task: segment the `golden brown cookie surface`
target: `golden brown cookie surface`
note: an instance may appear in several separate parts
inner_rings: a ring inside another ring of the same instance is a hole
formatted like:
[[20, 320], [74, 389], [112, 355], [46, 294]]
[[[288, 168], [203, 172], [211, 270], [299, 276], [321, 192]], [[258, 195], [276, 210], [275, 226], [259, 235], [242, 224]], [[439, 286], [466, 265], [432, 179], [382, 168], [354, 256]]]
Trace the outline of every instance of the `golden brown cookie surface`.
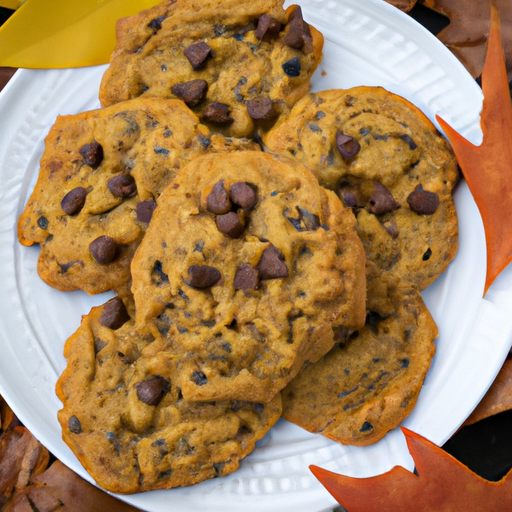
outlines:
[[348, 337], [347, 341], [336, 346], [321, 360], [305, 368], [283, 391], [283, 417], [311, 432], [320, 433], [338, 442], [351, 445], [366, 445], [376, 442], [390, 430], [396, 427], [413, 409], [435, 351], [434, 340], [437, 336], [437, 329], [417, 290], [401, 290], [393, 294], [394, 312], [385, 318], [370, 311], [365, 326]]
[[347, 90], [331, 90], [308, 95], [296, 104], [289, 116], [282, 119], [262, 138], [268, 150], [280, 154], [288, 154], [302, 162], [313, 171], [323, 185], [337, 192], [344, 204], [352, 208], [357, 217], [358, 233], [363, 242], [370, 265], [370, 280], [377, 279], [389, 281], [390, 287], [403, 278], [419, 289], [423, 289], [443, 272], [456, 253], [458, 242], [457, 218], [452, 198], [452, 190], [458, 177], [456, 160], [450, 147], [423, 113], [406, 100], [379, 87], [358, 87]]
[[312, 174], [296, 161], [258, 152], [248, 152], [225, 155], [208, 155], [195, 159], [182, 171], [182, 175], [160, 196], [151, 225], [132, 263], [133, 289], [137, 312], [137, 326], [142, 332], [152, 326], [168, 339], [173, 351], [179, 385], [186, 400], [243, 399], [267, 402], [299, 371], [305, 361], [319, 359], [335, 342], [335, 335], [342, 326], [357, 328], [364, 323], [365, 307], [364, 251], [356, 234], [354, 216], [333, 193], [322, 188]]
[[100, 486], [112, 492], [131, 493], [189, 485], [230, 473], [238, 468], [240, 460], [252, 451], [255, 444], [278, 419], [281, 411], [280, 394], [267, 404], [221, 401], [191, 404], [184, 400], [172, 372], [165, 340], [137, 334], [133, 323], [118, 297], [101, 306], [94, 308], [83, 319], [81, 326], [66, 342], [65, 353], [68, 363], [57, 384], [57, 393], [64, 406], [59, 415], [63, 438], [87, 470]]
[[263, 122], [286, 110], [309, 90], [309, 80], [320, 60], [323, 44], [323, 36], [303, 20], [300, 8], [292, 7], [285, 12], [282, 0], [258, 0], [249, 2], [202, 0], [166, 0], [153, 8], [119, 21], [117, 29], [118, 42], [100, 88], [100, 99], [103, 106], [143, 95], [149, 96], [181, 98], [212, 127], [235, 136], [248, 136], [253, 132], [255, 123]]
[[155, 201], [161, 191], [179, 172], [184, 163], [194, 156], [206, 152], [256, 146], [243, 140], [233, 141], [218, 135], [210, 135], [209, 131], [181, 101], [148, 98], [135, 100], [99, 110], [58, 117], [45, 140], [45, 150], [41, 160], [39, 176], [34, 190], [18, 222], [18, 238], [23, 245], [41, 244], [41, 253], [38, 262], [38, 273], [49, 285], [64, 291], [79, 289], [92, 293], [97, 293], [110, 289], [118, 290], [128, 284], [131, 258], [147, 227]]

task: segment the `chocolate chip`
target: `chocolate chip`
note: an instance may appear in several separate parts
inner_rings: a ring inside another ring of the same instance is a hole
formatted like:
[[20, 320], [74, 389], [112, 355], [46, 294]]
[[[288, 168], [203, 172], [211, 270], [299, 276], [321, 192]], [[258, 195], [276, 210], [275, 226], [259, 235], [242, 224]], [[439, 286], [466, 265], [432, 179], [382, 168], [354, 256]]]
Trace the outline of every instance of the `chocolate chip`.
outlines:
[[64, 212], [69, 215], [74, 215], [79, 213], [85, 204], [85, 200], [87, 195], [87, 190], [83, 187], [76, 187], [67, 193], [64, 197], [61, 202], [61, 207]]
[[245, 210], [252, 209], [255, 205], [257, 201], [257, 187], [251, 183], [245, 182], [235, 182], [230, 185], [230, 189], [229, 194], [231, 201]]
[[136, 184], [134, 179], [131, 175], [125, 174], [118, 174], [109, 179], [107, 186], [112, 195], [119, 198], [126, 198], [131, 196], [135, 194], [137, 189]]
[[217, 228], [220, 232], [225, 234], [231, 238], [238, 238], [243, 232], [245, 228], [245, 223], [243, 217], [243, 211], [238, 212], [229, 212], [225, 214], [216, 216], [216, 224]]
[[398, 209], [401, 206], [396, 202], [388, 188], [383, 185], [379, 183], [374, 183], [369, 201], [367, 206], [367, 210], [371, 213], [379, 215]]
[[44, 216], [40, 216], [37, 220], [37, 224], [41, 229], [46, 230], [48, 227], [49, 223], [48, 219]]
[[186, 103], [190, 107], [196, 106], [204, 97], [208, 88], [208, 83], [202, 79], [197, 79], [186, 82], [178, 83], [171, 87], [171, 93]]
[[193, 381], [194, 381], [196, 385], [201, 386], [207, 384], [208, 380], [204, 372], [200, 371], [196, 371], [192, 373], [191, 377]]
[[69, 417], [68, 422], [68, 427], [71, 433], [77, 434], [81, 434], [82, 432], [81, 422], [79, 420], [75, 415], [73, 415]]
[[157, 376], [150, 379], [145, 380], [138, 383], [134, 386], [136, 390], [138, 399], [149, 406], [156, 406], [170, 390], [170, 385], [169, 381], [159, 376]]
[[259, 261], [255, 268], [258, 270], [261, 281], [262, 280], [287, 277], [289, 273], [286, 265], [284, 262], [284, 257], [280, 250], [271, 245], [264, 249]]
[[142, 201], [136, 204], [136, 214], [137, 218], [140, 222], [149, 223], [152, 217], [154, 210], [156, 206], [156, 202], [152, 200]]
[[304, 20], [300, 6], [297, 6], [291, 15], [287, 25], [286, 33], [283, 40], [284, 44], [292, 48], [301, 50], [307, 54], [313, 51], [312, 37], [309, 25]]
[[84, 163], [94, 169], [96, 169], [101, 163], [103, 159], [104, 155], [102, 146], [96, 141], [92, 141], [90, 144], [86, 144], [79, 149], [80, 155], [84, 158]]
[[162, 22], [167, 18], [164, 16], [160, 16], [162, 17], [158, 17], [150, 21], [150, 22], [147, 26], [157, 31], [161, 29], [161, 26]]
[[372, 431], [374, 427], [373, 426], [372, 424], [366, 421], [365, 421], [361, 428], [360, 427], [360, 432], [363, 433], [367, 432]]
[[195, 70], [199, 69], [211, 55], [211, 48], [204, 42], [200, 42], [191, 45], [185, 49], [183, 53], [190, 63]]
[[117, 243], [109, 236], [104, 235], [97, 238], [91, 242], [89, 246], [89, 250], [94, 259], [100, 264], [107, 264], [113, 261], [116, 255], [117, 249]]
[[361, 191], [356, 187], [349, 184], [344, 184], [339, 187], [338, 194], [344, 205], [347, 207], [355, 209], [365, 207], [366, 201]]
[[429, 248], [428, 248], [423, 255], [422, 258], [423, 261], [428, 261], [430, 258], [432, 254], [432, 250]]
[[246, 263], [243, 263], [237, 271], [235, 275], [234, 282], [234, 290], [253, 290], [257, 289], [259, 280], [259, 274], [257, 269]]
[[221, 274], [219, 270], [214, 267], [206, 265], [191, 265], [188, 270], [188, 278], [185, 283], [192, 287], [201, 289], [209, 287], [216, 283], [221, 278]]
[[228, 109], [228, 105], [216, 102], [212, 102], [203, 110], [201, 114], [203, 119], [206, 121], [218, 124], [230, 124], [235, 120], [229, 114]]
[[342, 158], [346, 159], [350, 159], [357, 155], [360, 150], [360, 146], [359, 142], [355, 138], [343, 133], [340, 129], [336, 133], [336, 146]]
[[122, 299], [119, 297], [115, 297], [107, 302], [103, 307], [102, 314], [100, 318], [100, 324], [108, 328], [115, 330], [119, 329], [123, 325], [130, 319], [130, 317]]
[[246, 105], [248, 113], [251, 118], [255, 120], [259, 120], [266, 121], [274, 118], [278, 114], [274, 108], [274, 103], [269, 97], [265, 96], [260, 96], [248, 101], [247, 101]]
[[208, 211], [215, 214], [224, 214], [230, 211], [232, 207], [232, 204], [228, 196], [228, 193], [224, 186], [224, 180], [221, 180], [214, 185], [211, 192], [207, 197], [206, 201], [207, 205], [206, 206]]
[[424, 190], [421, 184], [416, 187], [416, 189], [408, 196], [407, 201], [411, 210], [420, 215], [431, 215], [435, 213], [440, 203], [439, 197], [437, 193]]
[[296, 77], [300, 76], [301, 69], [301, 65], [300, 61], [298, 57], [293, 57], [293, 58], [289, 60], [282, 64], [282, 68], [286, 75], [290, 77]]
[[296, 230], [300, 232], [307, 231], [315, 231], [321, 226], [319, 217], [317, 215], [313, 214], [306, 209], [296, 206], [296, 210], [298, 211], [299, 217], [298, 219], [293, 217], [288, 216], [289, 209], [288, 208], [283, 212], [283, 216], [293, 225]]
[[268, 39], [275, 38], [278, 36], [281, 29], [281, 23], [277, 20], [267, 14], [263, 14], [258, 20], [257, 26], [255, 31], [255, 35], [259, 40], [264, 39]]

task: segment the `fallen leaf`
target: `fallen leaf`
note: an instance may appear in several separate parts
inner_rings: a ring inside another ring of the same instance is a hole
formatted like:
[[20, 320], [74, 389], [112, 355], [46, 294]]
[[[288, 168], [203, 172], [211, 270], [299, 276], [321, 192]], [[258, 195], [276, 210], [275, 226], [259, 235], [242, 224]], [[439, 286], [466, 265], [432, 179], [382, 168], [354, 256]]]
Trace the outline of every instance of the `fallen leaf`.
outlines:
[[47, 0], [25, 0], [0, 28], [0, 66], [31, 68], [64, 68], [96, 65], [108, 63], [116, 42], [116, 22], [119, 18], [131, 15], [155, 5], [159, 0], [104, 0], [100, 1], [80, 0], [52, 0], [50, 9]]
[[[436, 35], [454, 54], [462, 63], [474, 78], [480, 76], [484, 65], [489, 28], [490, 2], [485, 0], [419, 0], [424, 6], [446, 16], [450, 19], [450, 24]], [[508, 0], [495, 0], [502, 19], [503, 45], [505, 50], [507, 67], [512, 80], [512, 2]]]
[[416, 3], [417, 0], [384, 0], [387, 2], [396, 7], [404, 12], [408, 12], [413, 8]]
[[411, 454], [415, 462], [417, 475], [398, 465], [385, 474], [368, 478], [353, 478], [337, 474], [315, 466], [310, 466], [311, 471], [341, 505], [351, 512], [431, 512], [435, 511], [472, 512], [491, 512], [512, 510], [512, 479], [509, 472], [500, 482], [490, 482], [478, 476], [453, 457], [431, 442], [419, 435], [402, 427]]
[[501, 369], [491, 386], [483, 398], [471, 414], [464, 423], [462, 427], [470, 425], [487, 418], [508, 410], [512, 410], [512, 359], [507, 359]]
[[40, 512], [52, 512], [57, 510], [61, 512], [86, 512], [97, 511], [120, 512], [135, 512], [137, 509], [116, 499], [95, 487], [84, 480], [57, 460], [43, 473], [34, 478], [30, 486], [26, 487], [22, 493], [17, 494], [14, 500], [2, 512], [21, 512], [25, 510], [32, 512], [36, 510]]
[[491, 12], [491, 27], [485, 65], [482, 74], [482, 87], [484, 98], [481, 122], [483, 141], [479, 147], [469, 142], [437, 115], [437, 119], [453, 147], [456, 157], [466, 181], [480, 212], [484, 226], [487, 250], [487, 269], [484, 295], [498, 275], [512, 260], [512, 182], [510, 178], [512, 171], [512, 145], [508, 136], [512, 131], [512, 105], [500, 36], [500, 24], [499, 13], [493, 1]]

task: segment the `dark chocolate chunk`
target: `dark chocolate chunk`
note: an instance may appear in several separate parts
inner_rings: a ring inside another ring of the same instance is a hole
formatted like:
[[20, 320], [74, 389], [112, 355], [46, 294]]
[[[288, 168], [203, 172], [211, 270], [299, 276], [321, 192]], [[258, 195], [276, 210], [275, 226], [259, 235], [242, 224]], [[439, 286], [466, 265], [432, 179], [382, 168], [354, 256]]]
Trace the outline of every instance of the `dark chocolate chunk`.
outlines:
[[262, 280], [287, 277], [289, 273], [286, 265], [284, 261], [284, 257], [280, 250], [271, 245], [264, 249], [259, 261], [255, 268], [258, 270], [261, 281]]
[[291, 15], [287, 25], [286, 33], [283, 40], [284, 44], [292, 48], [301, 50], [306, 54], [313, 52], [312, 35], [309, 26], [304, 20], [300, 6], [297, 6]]
[[68, 427], [71, 433], [77, 434], [81, 434], [82, 432], [81, 422], [79, 420], [75, 415], [73, 415], [69, 417], [68, 422]]
[[313, 214], [306, 209], [296, 206], [299, 215], [299, 219], [292, 217], [288, 216], [289, 209], [288, 208], [283, 212], [283, 216], [293, 225], [296, 230], [300, 232], [307, 231], [315, 231], [321, 226], [319, 217], [317, 215]]
[[136, 184], [134, 179], [131, 175], [127, 174], [118, 174], [109, 179], [107, 186], [112, 195], [119, 198], [126, 198], [131, 196], [135, 194], [137, 190]]
[[80, 155], [84, 158], [84, 163], [94, 169], [96, 169], [101, 163], [103, 159], [104, 155], [102, 146], [96, 141], [92, 141], [90, 144], [86, 144], [79, 149]]
[[214, 267], [206, 265], [191, 265], [188, 270], [188, 278], [185, 283], [192, 287], [203, 289], [211, 286], [221, 279], [221, 274], [219, 270]]
[[148, 200], [137, 203], [136, 208], [136, 214], [137, 218], [140, 222], [149, 223], [152, 217], [154, 210], [156, 206], [156, 202], [152, 200]]
[[115, 297], [107, 302], [103, 307], [102, 314], [99, 321], [104, 326], [114, 330], [118, 329], [127, 322], [130, 318], [127, 310], [122, 299], [119, 297]]
[[383, 185], [379, 183], [374, 183], [372, 191], [367, 207], [366, 207], [369, 212], [377, 215], [389, 212], [399, 208], [400, 206], [395, 200], [392, 195], [388, 188]]
[[191, 377], [195, 384], [199, 385], [200, 386], [207, 384], [208, 380], [205, 374], [201, 371], [196, 371], [192, 373]]
[[167, 18], [164, 16], [160, 16], [150, 21], [150, 22], [147, 26], [157, 31], [161, 29], [161, 26], [162, 22]]
[[251, 100], [247, 101], [246, 105], [248, 113], [251, 118], [255, 120], [259, 120], [266, 121], [274, 118], [278, 114], [274, 108], [274, 103], [269, 97], [265, 96], [259, 96]]
[[202, 79], [197, 79], [186, 82], [178, 83], [171, 87], [171, 93], [186, 103], [190, 107], [195, 106], [203, 100], [208, 88], [208, 83]]
[[206, 61], [211, 55], [211, 48], [204, 42], [200, 42], [191, 45], [185, 49], [183, 53], [190, 63], [195, 70], [200, 68]]
[[249, 210], [253, 208], [257, 201], [257, 187], [251, 183], [245, 182], [233, 182], [230, 186], [229, 194], [231, 201], [245, 210]]
[[366, 201], [363, 194], [360, 189], [356, 187], [349, 184], [342, 184], [339, 189], [338, 194], [340, 198], [345, 206], [354, 209], [365, 207]]
[[49, 223], [48, 219], [44, 216], [40, 216], [37, 220], [37, 225], [42, 229], [46, 230], [48, 227]]
[[296, 77], [300, 76], [301, 69], [301, 65], [300, 61], [298, 57], [293, 57], [293, 58], [289, 60], [282, 64], [282, 68], [286, 75], [290, 77]]
[[259, 280], [259, 274], [258, 270], [247, 263], [245, 263], [240, 266], [235, 275], [234, 282], [234, 286], [235, 290], [253, 290], [257, 289]]
[[219, 124], [230, 124], [235, 120], [229, 114], [228, 109], [228, 105], [216, 102], [212, 102], [201, 113], [203, 120], [214, 123]]
[[407, 201], [411, 210], [420, 215], [433, 215], [437, 210], [440, 203], [439, 197], [437, 193], [424, 190], [421, 184], [416, 187], [416, 189], [408, 196]]
[[245, 223], [243, 217], [243, 213], [241, 210], [240, 213], [234, 212], [229, 212], [225, 214], [216, 216], [216, 224], [217, 228], [220, 232], [225, 234], [231, 238], [238, 238], [243, 232], [245, 228]]
[[361, 433], [363, 433], [367, 432], [372, 431], [374, 427], [373, 426], [372, 424], [366, 421], [362, 426], [360, 430]]
[[399, 137], [399, 138], [408, 144], [411, 151], [415, 150], [417, 147], [417, 146], [413, 139], [407, 134], [404, 134]]
[[158, 286], [162, 286], [169, 282], [169, 280], [168, 276], [163, 270], [161, 261], [157, 260], [154, 264], [153, 268], [152, 277], [152, 281]]
[[91, 242], [89, 246], [89, 250], [94, 259], [100, 264], [107, 264], [113, 261], [116, 255], [117, 249], [117, 243], [109, 236], [104, 235], [97, 238]]
[[344, 133], [340, 129], [336, 133], [336, 146], [341, 157], [345, 159], [350, 159], [357, 155], [360, 150], [360, 146], [359, 142], [355, 138]]
[[281, 29], [281, 23], [277, 20], [267, 14], [263, 14], [258, 20], [257, 26], [255, 32], [256, 38], [260, 39], [270, 39], [278, 37], [279, 33]]
[[157, 376], [137, 383], [134, 387], [136, 388], [137, 396], [139, 400], [150, 406], [156, 406], [170, 390], [170, 385], [169, 381], [159, 376]]
[[64, 197], [61, 202], [61, 207], [64, 212], [69, 215], [74, 215], [79, 213], [82, 209], [84, 205], [87, 194], [87, 190], [83, 187], [76, 187], [67, 193]]
[[207, 210], [212, 213], [219, 215], [220, 214], [224, 214], [230, 211], [232, 207], [232, 204], [228, 196], [228, 193], [224, 186], [224, 180], [221, 180], [214, 185], [211, 191], [206, 200], [207, 204]]

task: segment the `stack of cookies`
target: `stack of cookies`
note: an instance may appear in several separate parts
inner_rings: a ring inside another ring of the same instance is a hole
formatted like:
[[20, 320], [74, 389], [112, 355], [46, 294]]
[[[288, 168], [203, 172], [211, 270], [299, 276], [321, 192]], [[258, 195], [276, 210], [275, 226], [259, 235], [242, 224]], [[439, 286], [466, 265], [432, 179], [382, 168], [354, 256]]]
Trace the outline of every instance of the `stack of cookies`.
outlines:
[[55, 388], [64, 408], [58, 413], [65, 441], [98, 484], [111, 492], [130, 493], [188, 485], [231, 473], [280, 417], [345, 444], [363, 445], [375, 442], [400, 423], [413, 407], [432, 359], [437, 328], [418, 293], [435, 279], [455, 256], [458, 224], [450, 193], [458, 176], [452, 151], [427, 118], [410, 103], [380, 88], [365, 87], [309, 94], [310, 80], [322, 57], [323, 36], [305, 21], [298, 5], [284, 10], [280, 0], [243, 1], [167, 0], [118, 24], [118, 43], [99, 90], [102, 109], [58, 118], [46, 138], [38, 182], [19, 220], [18, 237], [23, 245], [40, 244], [39, 276], [57, 290], [82, 290], [93, 295], [111, 289], [117, 296], [88, 314], [64, 346], [68, 363]]

